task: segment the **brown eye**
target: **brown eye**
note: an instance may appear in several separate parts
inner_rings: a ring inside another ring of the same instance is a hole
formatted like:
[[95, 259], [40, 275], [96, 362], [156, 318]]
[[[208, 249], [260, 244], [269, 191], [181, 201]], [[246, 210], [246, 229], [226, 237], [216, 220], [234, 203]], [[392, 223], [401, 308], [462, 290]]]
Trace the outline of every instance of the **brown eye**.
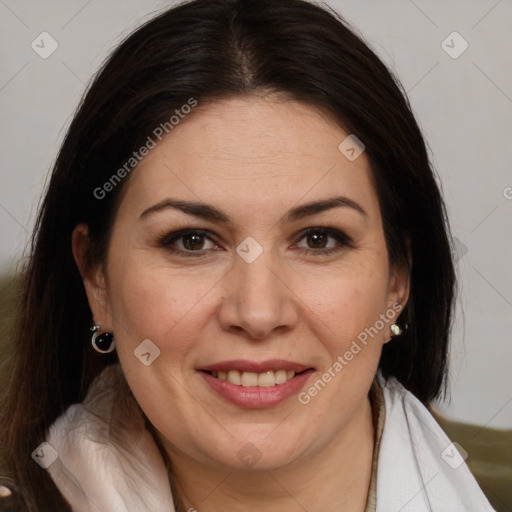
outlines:
[[328, 238], [325, 234], [321, 233], [313, 233], [315, 234], [311, 234], [307, 235], [307, 240], [309, 245], [313, 248], [325, 248], [325, 246], [328, 240]]
[[204, 235], [200, 234], [191, 234], [182, 237], [182, 241], [183, 247], [187, 250], [194, 250], [201, 249], [204, 244]]
[[352, 242], [350, 238], [340, 231], [330, 228], [309, 228], [304, 232], [302, 234], [301, 240], [305, 240], [306, 244], [305, 248], [299, 244], [296, 246], [307, 254], [318, 255], [322, 256], [340, 251], [348, 247], [352, 247]]
[[[198, 257], [206, 255], [207, 251], [218, 248], [218, 247], [214, 240], [203, 231], [202, 230], [189, 229], [185, 230], [182, 230], [168, 234], [159, 240], [158, 245], [173, 253], [184, 256], [194, 256]], [[206, 246], [209, 242], [210, 247]]]

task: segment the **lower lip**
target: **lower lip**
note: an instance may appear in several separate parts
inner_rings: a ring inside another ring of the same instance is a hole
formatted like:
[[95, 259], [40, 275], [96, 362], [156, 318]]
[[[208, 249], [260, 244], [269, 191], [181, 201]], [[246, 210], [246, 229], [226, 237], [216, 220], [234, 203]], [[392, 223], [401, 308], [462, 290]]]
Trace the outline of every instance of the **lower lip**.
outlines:
[[226, 381], [217, 378], [203, 371], [199, 372], [202, 377], [211, 388], [220, 395], [232, 403], [240, 407], [249, 408], [262, 408], [275, 406], [290, 397], [298, 393], [304, 386], [306, 381], [313, 372], [313, 370], [309, 369], [297, 375], [292, 379], [282, 384], [277, 384], [270, 387], [263, 387], [251, 386], [247, 387], [236, 385]]

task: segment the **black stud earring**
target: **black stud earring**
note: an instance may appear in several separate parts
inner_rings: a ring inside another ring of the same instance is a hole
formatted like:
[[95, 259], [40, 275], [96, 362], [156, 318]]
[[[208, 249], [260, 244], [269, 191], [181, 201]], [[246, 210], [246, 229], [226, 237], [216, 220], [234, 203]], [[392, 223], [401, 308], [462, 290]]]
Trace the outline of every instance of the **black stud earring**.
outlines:
[[114, 337], [112, 333], [104, 332], [100, 332], [100, 327], [96, 325], [91, 327], [90, 329], [93, 333], [91, 341], [93, 348], [97, 351], [101, 353], [108, 353], [113, 351], [115, 347], [115, 342]]

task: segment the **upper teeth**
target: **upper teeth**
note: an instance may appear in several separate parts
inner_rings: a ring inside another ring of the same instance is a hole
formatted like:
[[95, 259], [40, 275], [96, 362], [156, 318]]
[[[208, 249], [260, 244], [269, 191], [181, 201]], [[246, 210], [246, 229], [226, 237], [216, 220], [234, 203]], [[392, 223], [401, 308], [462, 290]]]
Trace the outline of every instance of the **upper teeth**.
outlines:
[[286, 370], [283, 369], [275, 371], [271, 370], [263, 373], [245, 372], [241, 372], [237, 370], [230, 370], [229, 372], [219, 371], [213, 371], [212, 375], [222, 380], [224, 380], [236, 385], [247, 387], [251, 386], [268, 387], [283, 383], [294, 378], [296, 372], [292, 370]]

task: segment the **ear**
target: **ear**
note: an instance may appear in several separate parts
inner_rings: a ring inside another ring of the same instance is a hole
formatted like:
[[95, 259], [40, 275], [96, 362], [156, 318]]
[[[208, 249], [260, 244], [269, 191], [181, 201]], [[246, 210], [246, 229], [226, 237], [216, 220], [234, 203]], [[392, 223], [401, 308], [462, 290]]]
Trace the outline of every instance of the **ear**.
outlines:
[[[412, 264], [411, 255], [409, 249], [408, 262], [400, 264], [397, 263], [391, 266], [388, 285], [387, 304], [387, 311], [394, 311], [395, 315], [390, 323], [396, 323], [397, 319], [405, 307], [409, 298], [410, 290], [410, 271]], [[388, 342], [391, 338], [391, 332], [390, 327], [388, 327], [389, 331], [388, 336]], [[404, 325], [398, 325], [404, 330]]]
[[84, 222], [76, 226], [72, 233], [72, 252], [84, 284], [88, 301], [93, 317], [94, 324], [100, 326], [102, 331], [112, 331], [112, 323], [110, 305], [106, 277], [104, 271], [104, 266], [101, 264], [91, 264], [87, 256], [89, 245], [88, 227]]
[[397, 318], [409, 299], [410, 285], [410, 275], [409, 268], [404, 265], [395, 265], [391, 270], [388, 286], [387, 307], [397, 311]]

